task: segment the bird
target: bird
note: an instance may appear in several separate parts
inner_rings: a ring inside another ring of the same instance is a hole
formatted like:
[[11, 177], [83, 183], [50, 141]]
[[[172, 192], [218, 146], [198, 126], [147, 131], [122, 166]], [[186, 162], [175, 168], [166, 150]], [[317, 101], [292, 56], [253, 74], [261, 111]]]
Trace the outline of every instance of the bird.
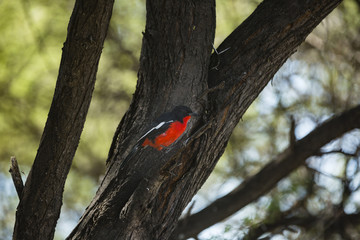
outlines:
[[165, 148], [169, 147], [176, 141], [180, 138], [187, 128], [188, 123], [190, 119], [194, 116], [198, 116], [198, 114], [194, 112], [187, 106], [180, 105], [175, 107], [174, 107], [172, 111], [164, 113], [153, 122], [147, 129], [143, 135], [139, 138], [134, 146], [126, 158], [127, 159], [131, 158], [139, 148], [151, 147], [157, 150], [157, 151], [161, 151]]

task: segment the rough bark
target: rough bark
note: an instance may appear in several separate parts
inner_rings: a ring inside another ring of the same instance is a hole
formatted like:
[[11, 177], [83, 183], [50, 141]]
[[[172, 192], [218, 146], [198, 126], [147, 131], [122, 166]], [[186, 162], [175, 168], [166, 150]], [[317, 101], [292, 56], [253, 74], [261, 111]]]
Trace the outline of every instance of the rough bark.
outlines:
[[48, 117], [35, 160], [26, 182], [17, 210], [13, 239], [52, 239], [60, 212], [64, 184], [74, 155], [76, 151], [87, 113], [94, 87], [98, 65], [111, 15], [114, 0], [106, 1], [90, 1], [77, 0], [69, 23], [67, 39], [64, 44], [62, 57], [55, 91]]
[[[172, 225], [178, 216], [166, 212], [175, 210], [180, 214], [182, 209], [173, 208], [164, 201], [164, 205], [155, 197], [166, 198], [171, 195], [158, 191], [164, 179], [170, 179], [169, 175], [175, 176], [175, 173], [160, 174], [159, 170], [175, 152], [179, 151], [179, 144], [163, 153], [150, 149], [146, 149], [128, 162], [121, 162], [128, 151], [141, 135], [146, 125], [151, 123], [153, 119], [176, 105], [186, 105], [199, 110], [195, 104], [196, 98], [206, 87], [207, 75], [215, 29], [215, 4], [213, 0], [204, 1], [147, 1], [147, 21], [143, 41], [138, 82], [136, 91], [130, 109], [121, 122], [115, 135], [112, 147], [109, 153], [107, 172], [95, 197], [71, 235], [68, 239], [162, 239], [161, 234], [168, 234], [166, 225]], [[175, 184], [180, 176], [171, 177]]]
[[[244, 113], [279, 68], [320, 21], [339, 4], [341, 0], [303, 1], [294, 1], [280, 0], [264, 1], [245, 22], [238, 27], [219, 47], [219, 52], [228, 48], [224, 53], [210, 57], [215, 25], [215, 4], [213, 0], [199, 1], [147, 1], [147, 21], [143, 40], [138, 85], [131, 105], [118, 127], [109, 153], [107, 172], [95, 197], [83, 215], [78, 225], [68, 239], [168, 239], [179, 216], [184, 208], [208, 177], [224, 150], [234, 128]], [[162, 112], [180, 104], [189, 105], [203, 116], [193, 123], [187, 141], [181, 140], [187, 144], [177, 144], [166, 152], [160, 152], [150, 149], [139, 151], [131, 161], [124, 161], [126, 154], [140, 136], [146, 125]]]
[[316, 155], [320, 152], [320, 148], [329, 142], [339, 137], [345, 133], [355, 128], [360, 128], [360, 105], [325, 122], [302, 139], [297, 141], [274, 159], [262, 168], [258, 173], [247, 179], [232, 191], [228, 194], [218, 199], [197, 213], [179, 221], [177, 228], [172, 237], [174, 239], [186, 239], [190, 237], [195, 237], [203, 230], [223, 220], [266, 193], [276, 186], [279, 181], [288, 175], [294, 170], [306, 162], [304, 161], [311, 156]]

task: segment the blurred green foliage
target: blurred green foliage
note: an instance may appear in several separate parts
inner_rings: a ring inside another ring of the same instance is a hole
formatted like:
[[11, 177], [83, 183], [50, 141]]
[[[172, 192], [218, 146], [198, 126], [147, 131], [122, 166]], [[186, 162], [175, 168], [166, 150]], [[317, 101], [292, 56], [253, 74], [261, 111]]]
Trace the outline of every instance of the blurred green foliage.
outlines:
[[[297, 52], [282, 68], [248, 111], [234, 132], [225, 154], [219, 162], [214, 172], [195, 199], [194, 211], [203, 207], [209, 202], [226, 193], [249, 176], [255, 173], [289, 144], [289, 119], [291, 114], [297, 122], [296, 137], [301, 138], [318, 124], [333, 114], [359, 103], [360, 89], [360, 30], [359, 5], [353, 0], [345, 0], [307, 39]], [[25, 178], [35, 157], [53, 94], [61, 56], [61, 50], [74, 1], [53, 2], [46, 0], [14, 0], [0, 2], [0, 31], [3, 35], [0, 39], [0, 222], [0, 239], [10, 239], [17, 201], [16, 193], [11, 184], [8, 173], [10, 156], [16, 155]], [[104, 172], [106, 158], [116, 126], [127, 109], [136, 85], [142, 34], [144, 29], [146, 12], [144, 0], [116, 1], [111, 23], [101, 59], [93, 98], [80, 142], [65, 189], [64, 204], [56, 235], [56, 239], [63, 239], [72, 228], [95, 193], [98, 182]], [[265, 219], [270, 221], [302, 199], [309, 198], [305, 201], [309, 210], [320, 213], [329, 205], [329, 196], [344, 191], [341, 184], [334, 189], [327, 188], [326, 181], [319, 179], [323, 176], [304, 166], [288, 178], [280, 182], [277, 188], [229, 220], [219, 235], [213, 234], [210, 239], [234, 239], [233, 236], [244, 236], [249, 228]], [[217, 22], [215, 46], [219, 45], [256, 7], [261, 1], [217, 0]], [[341, 178], [355, 179], [359, 171], [349, 171], [349, 164], [359, 164], [359, 159], [337, 155], [331, 158], [330, 165], [336, 163], [336, 167], [329, 172]], [[343, 139], [334, 143], [332, 147], [351, 150], [360, 142]], [[327, 159], [322, 157], [308, 160], [309, 166], [320, 172]], [[347, 202], [355, 213], [359, 210], [360, 203], [353, 200]], [[340, 193], [339, 202], [344, 198]]]

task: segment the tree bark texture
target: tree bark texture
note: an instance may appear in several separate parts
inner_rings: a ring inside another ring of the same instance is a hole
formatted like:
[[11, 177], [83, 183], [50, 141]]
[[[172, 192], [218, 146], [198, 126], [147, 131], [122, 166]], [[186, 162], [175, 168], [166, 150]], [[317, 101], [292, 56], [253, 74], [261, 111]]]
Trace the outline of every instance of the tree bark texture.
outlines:
[[[210, 174], [224, 150], [232, 132], [246, 110], [285, 61], [305, 39], [305, 38], [342, 0], [305, 1], [267, 0], [260, 4], [253, 14], [236, 29], [218, 48], [218, 52], [227, 49], [224, 53], [211, 55], [211, 45], [214, 39], [215, 19], [215, 4], [213, 0], [193, 1], [155, 1], [147, 1], [147, 20], [144, 34], [137, 88], [130, 108], [118, 126], [109, 154], [106, 173], [96, 195], [68, 239], [168, 239], [182, 211]], [[176, 105], [187, 105], [202, 115], [192, 123], [191, 129], [183, 139], [166, 151], [160, 152], [153, 149], [145, 149], [138, 151], [132, 161], [126, 160], [126, 155], [151, 121], [163, 112], [171, 109]]]
[[113, 1], [77, 0], [69, 23], [67, 39], [64, 44], [62, 57], [55, 91], [48, 117], [35, 160], [26, 182], [16, 213], [16, 221], [13, 236], [15, 240], [53, 239], [56, 223], [59, 217], [65, 181], [74, 155], [76, 151], [87, 113], [94, 87], [98, 65], [112, 12]]
[[174, 239], [186, 239], [190, 237], [195, 237], [203, 230], [221, 221], [235, 213], [250, 203], [274, 188], [278, 182], [304, 163], [306, 159], [320, 153], [320, 148], [334, 139], [338, 138], [345, 133], [356, 128], [360, 128], [360, 105], [332, 118], [322, 124], [302, 139], [297, 141], [294, 145], [289, 147], [261, 169], [257, 174], [247, 179], [232, 191], [228, 194], [218, 199], [202, 210], [197, 213], [192, 215], [187, 218], [180, 220], [172, 237]]
[[[199, 106], [195, 105], [196, 99], [206, 88], [207, 75], [215, 29], [215, 2], [211, 0], [204, 1], [147, 1], [147, 22], [143, 40], [138, 83], [134, 98], [129, 110], [121, 122], [115, 135], [112, 148], [109, 153], [108, 166], [104, 179], [95, 197], [71, 235], [68, 239], [160, 239], [162, 234], [170, 234], [163, 228], [168, 224], [172, 225], [182, 210], [171, 205], [166, 199], [171, 196], [165, 189], [160, 189], [165, 179], [171, 180], [172, 190], [181, 177], [174, 172], [170, 174], [164, 169], [161, 175], [159, 170], [180, 148], [178, 144], [167, 153], [158, 152], [152, 149], [145, 149], [128, 162], [122, 161], [135, 142], [139, 139], [147, 126], [156, 117], [177, 105], [186, 105], [198, 110]], [[169, 166], [178, 165], [174, 158]], [[182, 166], [184, 173], [189, 166], [187, 164]], [[139, 208], [139, 204], [145, 208]]]

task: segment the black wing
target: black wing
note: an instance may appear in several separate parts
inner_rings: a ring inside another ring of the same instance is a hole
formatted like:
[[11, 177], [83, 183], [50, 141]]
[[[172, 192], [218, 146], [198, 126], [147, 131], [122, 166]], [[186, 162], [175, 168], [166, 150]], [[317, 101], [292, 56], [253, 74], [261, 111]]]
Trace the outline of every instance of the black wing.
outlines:
[[147, 138], [152, 141], [159, 135], [167, 131], [173, 121], [173, 117], [171, 113], [168, 112], [163, 114], [152, 123], [147, 129], [144, 133], [139, 139], [137, 143], [140, 144]]
[[158, 136], [163, 133], [167, 131], [169, 129], [170, 125], [173, 121], [174, 120], [169, 120], [171, 121], [165, 121], [157, 123], [159, 124], [154, 125], [146, 131], [146, 132], [138, 141], [139, 144], [143, 144], [141, 143], [147, 138], [152, 141]]
[[131, 159], [137, 150], [142, 144], [146, 138], [147, 138], [152, 141], [159, 135], [165, 132], [169, 129], [170, 125], [173, 121], [174, 120], [170, 120], [172, 116], [171, 113], [164, 113], [154, 122], [152, 123], [150, 127], [148, 127], [144, 134], [140, 138], [136, 143], [128, 155], [125, 160]]

